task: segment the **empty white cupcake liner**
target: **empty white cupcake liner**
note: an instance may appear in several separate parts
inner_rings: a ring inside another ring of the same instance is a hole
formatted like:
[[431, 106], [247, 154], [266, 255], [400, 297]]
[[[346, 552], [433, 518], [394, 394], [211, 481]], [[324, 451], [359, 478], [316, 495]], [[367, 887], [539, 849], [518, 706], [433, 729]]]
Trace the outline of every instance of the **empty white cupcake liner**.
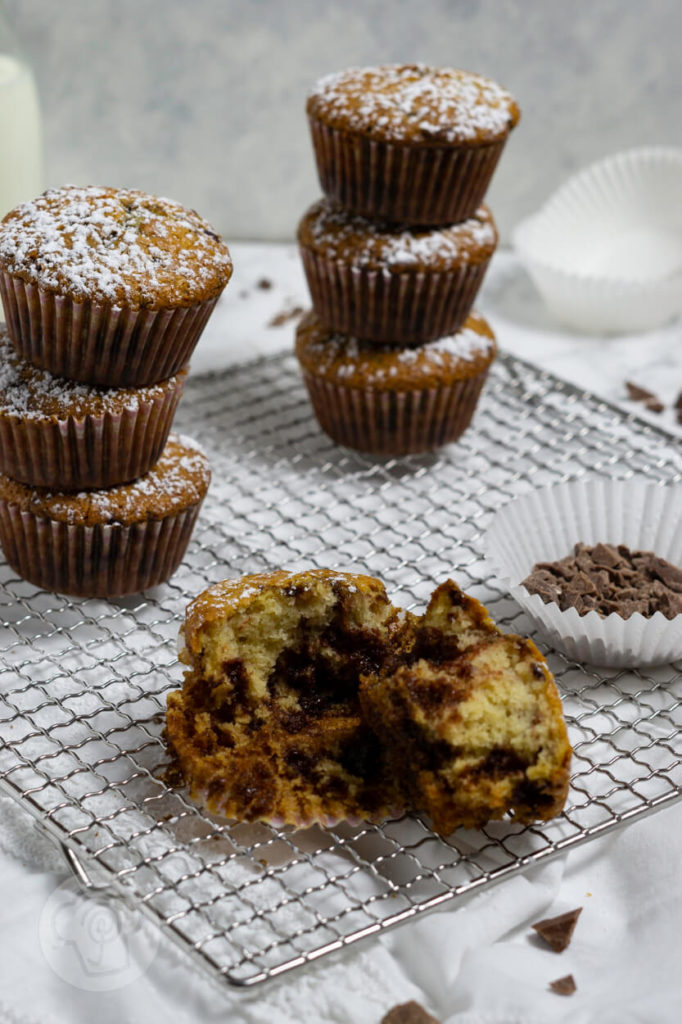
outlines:
[[545, 604], [539, 595], [532, 594], [521, 584], [538, 562], [555, 561], [571, 554], [576, 542], [625, 544], [632, 550], [651, 551], [675, 565], [682, 565], [682, 485], [661, 486], [639, 479], [620, 481], [595, 477], [531, 492], [512, 500], [495, 515], [486, 534], [486, 555], [491, 571], [529, 615], [550, 644], [575, 661], [613, 668], [656, 666], [682, 658], [682, 614], [671, 620], [659, 612], [648, 618], [637, 612], [626, 619], [615, 613], [603, 617], [593, 610], [582, 616], [573, 608], [562, 612], [556, 603]]
[[661, 326], [682, 312], [682, 149], [667, 147], [649, 147], [616, 154], [582, 170], [557, 190], [537, 213], [520, 223], [512, 234], [516, 251], [549, 308], [563, 323], [590, 333], [639, 331]]

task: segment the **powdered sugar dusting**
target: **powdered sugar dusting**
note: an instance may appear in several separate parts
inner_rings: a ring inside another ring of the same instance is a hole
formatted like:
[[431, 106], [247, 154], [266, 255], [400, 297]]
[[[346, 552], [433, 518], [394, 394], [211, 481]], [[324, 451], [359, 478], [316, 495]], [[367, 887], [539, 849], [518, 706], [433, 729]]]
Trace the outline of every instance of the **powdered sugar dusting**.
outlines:
[[465, 71], [416, 64], [347, 69], [324, 77], [317, 82], [309, 97], [308, 111], [334, 125], [367, 133], [372, 137], [390, 141], [418, 140], [451, 143], [488, 140], [502, 136], [515, 124], [519, 116], [518, 107], [509, 93], [491, 80]]
[[311, 208], [302, 221], [299, 236], [303, 245], [309, 240], [310, 244], [328, 258], [345, 260], [358, 267], [379, 264], [393, 270], [417, 268], [444, 268], [471, 255], [481, 258], [481, 250], [493, 251], [497, 240], [497, 233], [490, 211], [483, 205], [474, 216], [463, 222], [442, 228], [420, 229], [391, 225], [352, 214], [328, 199], [322, 199]]
[[179, 386], [178, 376], [164, 382], [139, 389], [109, 389], [99, 388], [58, 377], [23, 360], [15, 351], [4, 328], [0, 327], [0, 413], [26, 420], [38, 420], [54, 417], [61, 420], [74, 416], [97, 415], [120, 412], [124, 409], [134, 410]]
[[167, 305], [184, 305], [219, 293], [230, 278], [232, 266], [228, 250], [208, 223], [199, 215], [166, 198], [157, 198], [135, 190], [69, 186], [49, 190], [39, 197], [14, 209], [0, 225], [0, 263], [11, 273], [18, 274], [44, 288], [68, 294], [75, 298], [108, 302], [114, 305], [157, 308]]

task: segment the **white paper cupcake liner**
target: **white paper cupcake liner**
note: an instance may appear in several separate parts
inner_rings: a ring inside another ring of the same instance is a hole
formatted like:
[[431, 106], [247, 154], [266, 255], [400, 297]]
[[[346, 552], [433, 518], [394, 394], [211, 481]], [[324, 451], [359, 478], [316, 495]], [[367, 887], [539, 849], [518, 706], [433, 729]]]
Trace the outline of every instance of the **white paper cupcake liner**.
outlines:
[[682, 485], [659, 486], [640, 479], [622, 481], [594, 478], [530, 492], [510, 502], [495, 515], [485, 536], [486, 554], [492, 573], [505, 585], [551, 644], [575, 661], [614, 668], [651, 666], [668, 663], [682, 657], [682, 615], [669, 620], [659, 612], [648, 618], [637, 612], [626, 619], [614, 613], [603, 617], [593, 610], [582, 616], [573, 608], [562, 612], [556, 603], [545, 604], [539, 595], [531, 594], [521, 584], [538, 562], [555, 561], [571, 554], [576, 542], [625, 544], [632, 550], [648, 550], [675, 565], [682, 565]]
[[682, 149], [651, 147], [620, 153], [587, 167], [564, 184], [538, 212], [518, 225], [512, 238], [517, 252], [549, 308], [564, 323], [588, 333], [627, 332], [650, 329], [668, 322], [682, 311]]

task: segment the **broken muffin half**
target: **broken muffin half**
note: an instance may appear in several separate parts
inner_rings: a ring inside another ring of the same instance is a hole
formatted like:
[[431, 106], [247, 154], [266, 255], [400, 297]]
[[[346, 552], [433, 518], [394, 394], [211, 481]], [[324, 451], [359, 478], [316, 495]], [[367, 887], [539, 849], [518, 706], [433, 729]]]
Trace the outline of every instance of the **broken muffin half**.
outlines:
[[379, 820], [409, 807], [429, 813], [437, 830], [446, 835], [459, 825], [474, 826], [512, 810], [523, 822], [559, 813], [567, 793], [570, 750], [558, 694], [544, 659], [530, 641], [500, 633], [484, 607], [449, 581], [437, 589], [422, 617], [392, 606], [380, 581], [371, 577], [320, 570], [299, 573], [276, 572], [223, 581], [203, 593], [188, 606], [181, 657], [189, 667], [182, 689], [169, 695], [166, 737], [191, 795], [214, 813], [247, 821], [262, 820], [300, 825], [316, 821]]

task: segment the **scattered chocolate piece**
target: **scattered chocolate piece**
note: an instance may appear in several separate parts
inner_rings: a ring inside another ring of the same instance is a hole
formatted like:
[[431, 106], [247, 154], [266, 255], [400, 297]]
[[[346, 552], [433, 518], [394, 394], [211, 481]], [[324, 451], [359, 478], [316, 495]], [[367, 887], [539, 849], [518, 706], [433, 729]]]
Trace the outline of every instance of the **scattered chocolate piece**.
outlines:
[[674, 404], [674, 409], [682, 411], [682, 391], [681, 391], [678, 396]]
[[268, 290], [272, 288], [272, 282], [268, 278], [262, 277], [257, 283], [257, 287], [262, 290]]
[[381, 1024], [441, 1024], [438, 1020], [429, 1013], [419, 1004], [413, 1000], [406, 1003], [394, 1006], [382, 1019]]
[[625, 385], [631, 400], [644, 402], [648, 403], [650, 401], [659, 402], [658, 397], [653, 393], [630, 381], [626, 381]]
[[570, 943], [572, 935], [582, 908], [558, 915], [552, 918], [544, 919], [531, 926], [549, 946], [557, 953], [564, 951]]
[[300, 318], [304, 312], [303, 307], [295, 306], [288, 310], [283, 310], [271, 319], [268, 324], [269, 327], [278, 327], [292, 320]]
[[654, 397], [645, 401], [645, 406], [649, 412], [660, 413], [664, 411], [665, 406], [660, 400]]
[[556, 603], [563, 612], [573, 606], [581, 616], [594, 609], [601, 617], [615, 613], [626, 619], [637, 611], [647, 618], [659, 611], [669, 620], [682, 613], [682, 570], [651, 552], [632, 551], [625, 545], [598, 544], [590, 547], [582, 543], [576, 543], [573, 554], [555, 562], [536, 563], [530, 574], [522, 583], [530, 593], [538, 594], [545, 603]]
[[562, 995], [573, 995], [577, 987], [573, 976], [570, 974], [550, 982], [550, 988], [556, 993]]

